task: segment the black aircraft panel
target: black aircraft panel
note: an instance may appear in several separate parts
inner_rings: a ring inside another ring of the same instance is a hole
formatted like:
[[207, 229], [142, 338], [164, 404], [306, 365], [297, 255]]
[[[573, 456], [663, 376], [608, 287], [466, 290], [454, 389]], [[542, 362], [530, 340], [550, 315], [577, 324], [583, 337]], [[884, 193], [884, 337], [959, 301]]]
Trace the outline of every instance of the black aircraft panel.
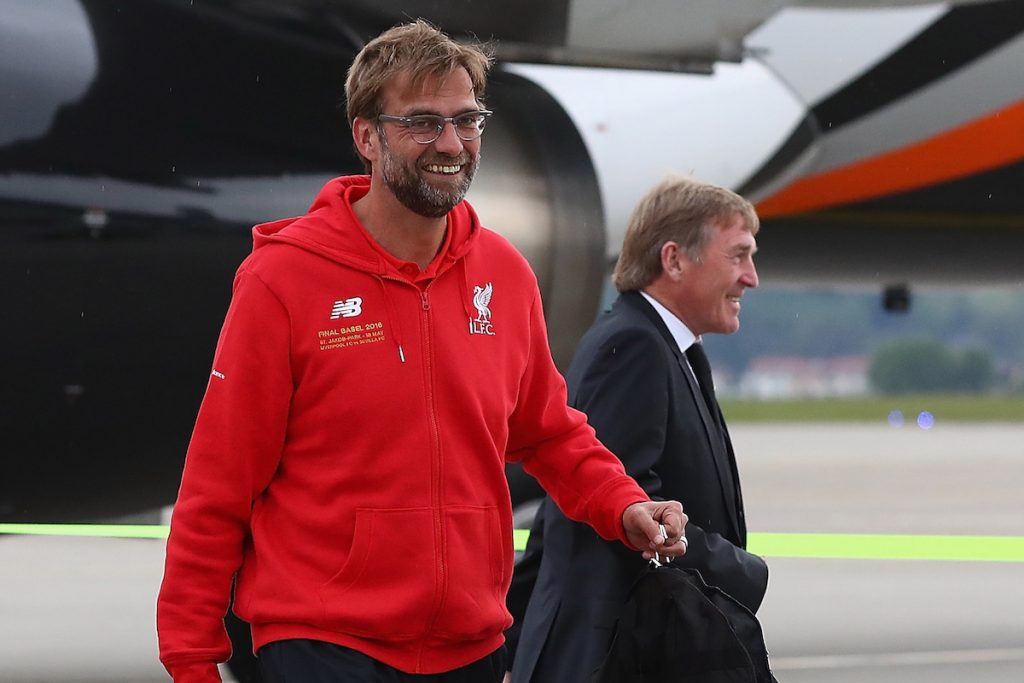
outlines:
[[[229, 299], [232, 273], [250, 248], [252, 224], [305, 211], [323, 179], [362, 168], [352, 150], [342, 106], [344, 75], [353, 53], [352, 41], [305, 40], [221, 13], [192, 10], [188, 2], [48, 2], [2, 29], [20, 28], [36, 38], [0, 71], [0, 87], [24, 116], [19, 129], [0, 129], [0, 282], [5, 302], [5, 337], [0, 391], [3, 474], [0, 478], [0, 519], [8, 521], [78, 521], [170, 504], [174, 500], [183, 456], [207, 377], [218, 330]], [[37, 65], [45, 60], [54, 79], [80, 77], [80, 83], [38, 81]], [[70, 101], [60, 101], [60, 92], [81, 93]]]

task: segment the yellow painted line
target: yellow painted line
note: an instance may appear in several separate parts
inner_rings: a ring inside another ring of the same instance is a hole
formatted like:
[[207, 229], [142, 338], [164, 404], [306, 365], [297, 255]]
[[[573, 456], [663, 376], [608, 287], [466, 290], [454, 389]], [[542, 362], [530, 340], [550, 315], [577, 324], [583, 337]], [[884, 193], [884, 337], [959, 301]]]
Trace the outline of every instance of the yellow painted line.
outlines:
[[[829, 559], [916, 560], [1007, 562], [1024, 562], [1024, 537], [992, 536], [781, 533], [749, 533], [748, 546], [751, 552], [768, 557]], [[169, 527], [165, 525], [35, 524], [0, 524], [0, 534], [128, 538], [167, 538]], [[529, 535], [528, 529], [513, 529], [514, 549], [524, 551]]]

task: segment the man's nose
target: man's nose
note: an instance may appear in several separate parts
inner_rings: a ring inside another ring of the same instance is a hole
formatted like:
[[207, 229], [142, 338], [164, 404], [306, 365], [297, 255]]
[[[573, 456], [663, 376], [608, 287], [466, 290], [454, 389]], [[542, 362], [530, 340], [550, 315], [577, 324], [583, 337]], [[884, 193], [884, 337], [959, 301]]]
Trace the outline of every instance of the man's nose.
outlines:
[[452, 156], [458, 155], [463, 149], [463, 142], [457, 135], [454, 124], [450, 121], [446, 121], [437, 140], [433, 143], [437, 151]]
[[759, 285], [759, 280], [756, 268], [752, 260], [748, 268], [744, 274], [742, 282], [747, 288], [755, 288]]

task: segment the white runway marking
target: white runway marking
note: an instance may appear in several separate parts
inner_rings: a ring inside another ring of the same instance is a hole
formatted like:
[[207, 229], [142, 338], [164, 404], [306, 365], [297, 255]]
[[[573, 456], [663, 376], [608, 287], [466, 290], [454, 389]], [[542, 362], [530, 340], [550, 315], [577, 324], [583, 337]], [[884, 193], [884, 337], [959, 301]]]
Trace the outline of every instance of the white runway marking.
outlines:
[[1024, 648], [993, 648], [989, 649], [955, 650], [912, 652], [806, 656], [771, 658], [772, 669], [776, 671], [795, 670], [830, 669], [900, 666], [915, 666], [941, 664], [962, 664], [992, 662], [1009, 662], [1024, 661]]

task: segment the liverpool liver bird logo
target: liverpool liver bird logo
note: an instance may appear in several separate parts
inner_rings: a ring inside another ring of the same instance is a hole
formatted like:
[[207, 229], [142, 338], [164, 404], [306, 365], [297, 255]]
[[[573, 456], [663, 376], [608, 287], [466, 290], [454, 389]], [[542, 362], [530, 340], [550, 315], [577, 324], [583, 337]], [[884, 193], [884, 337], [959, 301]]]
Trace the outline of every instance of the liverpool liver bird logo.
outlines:
[[477, 321], [483, 323], [489, 322], [491, 318], [491, 314], [489, 306], [492, 297], [493, 289], [493, 284], [489, 282], [483, 286], [474, 286], [473, 303], [478, 312]]

